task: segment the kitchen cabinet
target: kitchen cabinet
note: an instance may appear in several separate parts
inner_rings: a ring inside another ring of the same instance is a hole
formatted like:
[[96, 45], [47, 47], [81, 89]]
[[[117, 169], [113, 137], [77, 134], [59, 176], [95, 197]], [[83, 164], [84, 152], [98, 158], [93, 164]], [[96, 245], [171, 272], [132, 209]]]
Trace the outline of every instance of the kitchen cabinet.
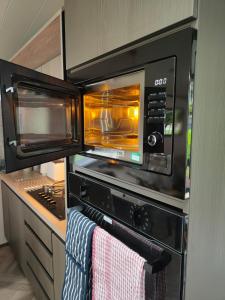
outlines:
[[10, 242], [10, 229], [9, 212], [9, 205], [8, 194], [8, 190], [7, 186], [3, 183], [1, 184], [2, 196], [2, 202], [3, 212], [4, 230], [5, 236], [8, 242]]
[[[54, 296], [53, 281], [51, 277], [49, 276], [48, 275], [44, 268], [39, 261], [39, 259], [38, 259], [30, 248], [31, 247], [26, 246], [26, 259], [28, 267], [31, 269], [35, 277], [36, 277], [40, 284], [44, 292], [45, 292], [49, 299], [54, 300]], [[37, 300], [41, 300], [43, 299], [39, 299]]]
[[52, 251], [52, 243], [51, 232], [50, 228], [46, 226], [44, 222], [37, 216], [26, 206], [24, 208], [24, 217], [26, 226], [28, 226], [36, 235], [39, 239], [45, 246], [51, 253]]
[[55, 300], [61, 300], [62, 286], [63, 286], [65, 269], [65, 244], [54, 234], [52, 234], [53, 252], [53, 258], [54, 278], [54, 284]]
[[3, 202], [4, 224], [5, 232], [9, 243], [15, 254], [17, 261], [33, 287], [35, 295], [37, 300], [49, 299], [53, 300], [61, 299], [61, 293], [64, 280], [65, 262], [65, 244], [61, 239], [57, 237], [53, 230], [46, 225], [39, 216], [34, 213], [3, 181], [2, 184], [2, 196]]
[[11, 247], [14, 253], [16, 258], [20, 265], [24, 272], [25, 266], [25, 246], [24, 229], [23, 231], [24, 224], [24, 220], [23, 213], [24, 205], [20, 199], [2, 182], [2, 197], [4, 205], [3, 204], [4, 221], [4, 225], [6, 236]]
[[151, 34], [152, 34], [179, 22], [189, 21], [197, 17], [197, 0], [162, 0], [158, 1], [152, 0], [91, 0], [65, 0], [65, 20], [66, 54], [66, 68], [69, 69], [110, 51]]
[[34, 292], [35, 296], [37, 300], [39, 299], [44, 300], [49, 300], [48, 296], [46, 294], [43, 290], [39, 282], [33, 272], [30, 266], [28, 264], [26, 274], [29, 279], [30, 283], [31, 282]]

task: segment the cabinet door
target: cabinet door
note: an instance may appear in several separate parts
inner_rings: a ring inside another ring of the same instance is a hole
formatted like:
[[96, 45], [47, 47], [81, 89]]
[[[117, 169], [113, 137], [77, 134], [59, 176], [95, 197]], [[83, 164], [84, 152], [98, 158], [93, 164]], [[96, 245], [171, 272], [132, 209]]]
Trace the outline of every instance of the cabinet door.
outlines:
[[65, 0], [65, 22], [66, 44], [66, 52], [67, 70], [91, 59], [141, 38], [163, 29], [176, 23], [186, 20], [194, 19], [197, 14], [197, 0], [162, 0], [158, 1], [152, 0], [94, 0], [90, 1], [86, 0]]
[[5, 192], [7, 195], [9, 207], [9, 237], [10, 235], [9, 243], [13, 250], [17, 260], [19, 263], [22, 269], [25, 270], [25, 247], [24, 226], [24, 222], [23, 207], [24, 205], [20, 199], [5, 185]]
[[55, 300], [61, 300], [61, 296], [64, 279], [65, 267], [65, 244], [54, 234], [52, 234], [53, 250], [53, 258], [54, 278], [54, 286]]
[[1, 181], [2, 196], [3, 214], [4, 226], [4, 230], [5, 236], [8, 242], [10, 242], [10, 222], [9, 217], [10, 219], [9, 210], [9, 204], [8, 191], [8, 187], [2, 182]]

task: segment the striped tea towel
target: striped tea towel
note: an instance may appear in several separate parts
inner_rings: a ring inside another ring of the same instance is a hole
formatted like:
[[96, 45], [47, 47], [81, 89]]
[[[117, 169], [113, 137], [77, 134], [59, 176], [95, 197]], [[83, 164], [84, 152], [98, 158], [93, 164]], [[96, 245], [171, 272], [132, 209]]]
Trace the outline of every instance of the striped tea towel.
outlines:
[[144, 278], [144, 268], [145, 259], [112, 236], [109, 233], [97, 226], [94, 231], [92, 249], [92, 265], [93, 279], [92, 300], [140, 300], [145, 299], [144, 286], [145, 281]]
[[78, 300], [91, 299], [91, 262], [92, 238], [94, 229], [97, 225], [75, 209], [70, 209], [68, 216], [67, 230], [66, 237], [66, 266], [64, 284], [62, 294], [62, 300], [71, 300], [75, 299]]

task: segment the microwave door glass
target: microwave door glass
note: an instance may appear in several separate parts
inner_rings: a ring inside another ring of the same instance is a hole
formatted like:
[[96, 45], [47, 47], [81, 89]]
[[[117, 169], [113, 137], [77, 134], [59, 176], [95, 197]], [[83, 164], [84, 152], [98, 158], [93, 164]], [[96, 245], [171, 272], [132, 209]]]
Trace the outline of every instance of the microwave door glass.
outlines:
[[71, 117], [72, 113], [71, 98], [67, 95], [60, 95], [58, 92], [57, 95], [47, 90], [40, 90], [27, 87], [19, 86], [17, 90], [18, 95], [18, 99], [16, 102], [15, 112], [16, 120], [16, 129], [17, 141], [23, 151], [27, 152], [44, 147], [54, 145], [58, 145], [67, 141], [69, 143], [72, 139]]
[[84, 96], [84, 144], [92, 148], [86, 151], [91, 154], [95, 154], [115, 159], [141, 164], [143, 152], [142, 146], [143, 124], [143, 97], [144, 71], [140, 71], [128, 75], [120, 76], [87, 87], [87, 92]]

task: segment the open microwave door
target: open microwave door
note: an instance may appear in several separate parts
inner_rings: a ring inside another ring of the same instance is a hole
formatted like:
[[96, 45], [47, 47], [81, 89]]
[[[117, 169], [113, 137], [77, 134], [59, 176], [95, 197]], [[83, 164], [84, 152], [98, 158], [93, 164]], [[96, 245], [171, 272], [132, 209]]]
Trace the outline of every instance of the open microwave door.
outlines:
[[67, 82], [35, 71], [4, 61], [0, 61], [2, 122], [1, 135], [2, 140], [0, 152], [1, 164], [0, 169], [8, 172], [15, 171], [78, 153], [82, 148], [82, 132], [81, 127], [82, 121], [80, 92], [78, 88]]

